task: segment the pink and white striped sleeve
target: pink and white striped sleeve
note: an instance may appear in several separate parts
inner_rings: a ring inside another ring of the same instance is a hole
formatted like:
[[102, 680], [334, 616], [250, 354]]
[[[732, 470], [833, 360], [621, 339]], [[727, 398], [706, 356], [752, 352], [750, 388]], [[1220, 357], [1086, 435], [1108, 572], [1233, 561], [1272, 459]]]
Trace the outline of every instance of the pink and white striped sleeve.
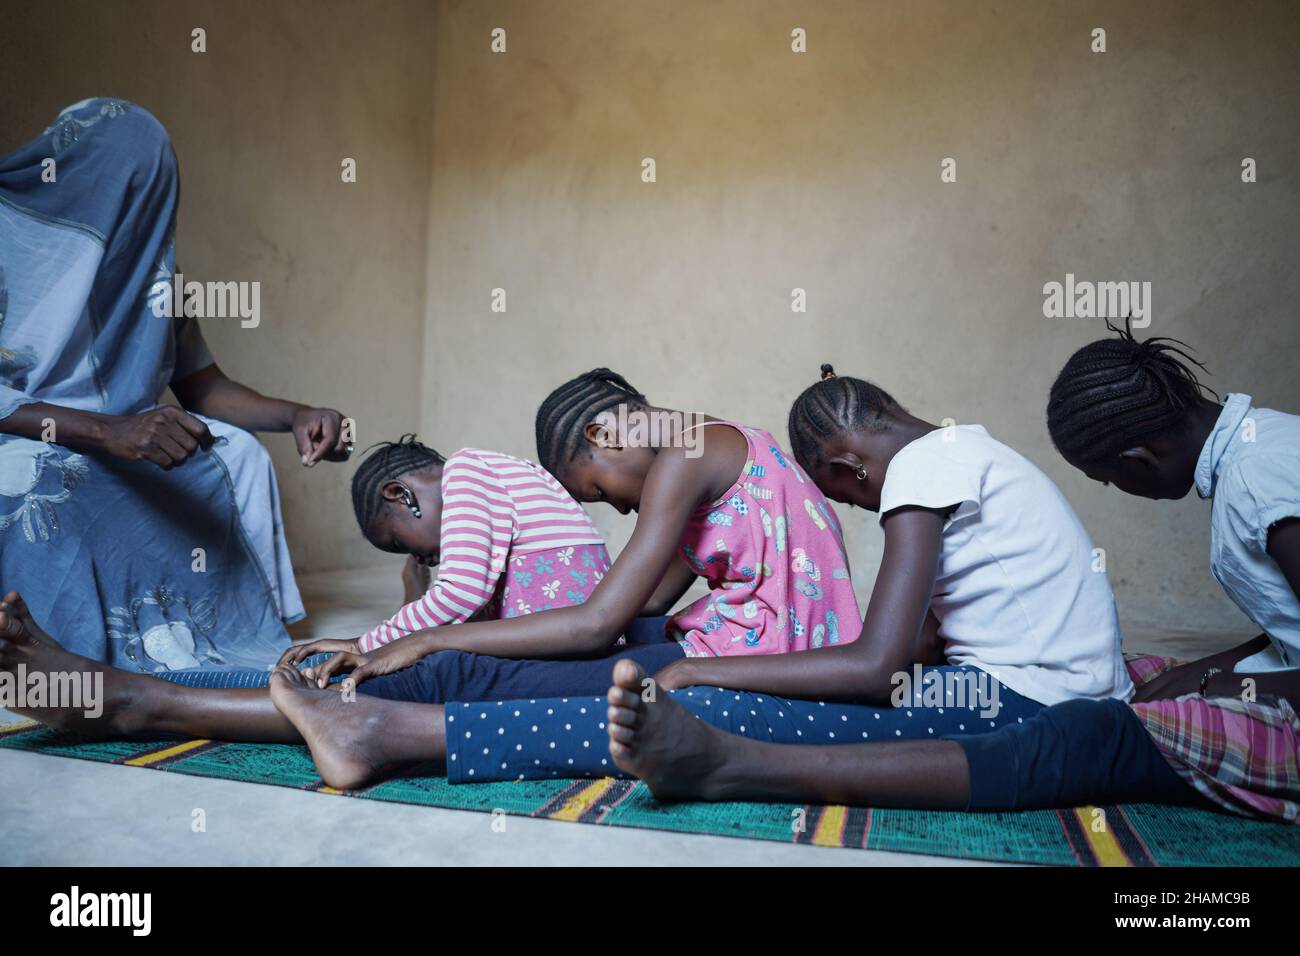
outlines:
[[491, 599], [504, 572], [516, 526], [515, 503], [493, 471], [474, 454], [459, 452], [447, 459], [442, 480], [442, 511], [440, 527], [440, 559], [434, 583], [422, 597], [404, 606], [398, 613], [358, 639], [360, 651], [366, 652], [422, 629], [464, 622], [474, 617]]

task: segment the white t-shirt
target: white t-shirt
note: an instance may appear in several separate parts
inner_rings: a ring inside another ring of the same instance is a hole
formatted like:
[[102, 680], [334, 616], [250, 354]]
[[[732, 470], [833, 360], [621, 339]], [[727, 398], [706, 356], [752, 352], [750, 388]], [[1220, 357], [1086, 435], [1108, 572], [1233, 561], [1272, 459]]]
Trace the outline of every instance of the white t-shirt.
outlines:
[[1113, 594], [1104, 570], [1096, 570], [1092, 541], [1062, 493], [1037, 467], [976, 424], [940, 428], [906, 445], [889, 463], [882, 490], [881, 515], [906, 505], [934, 508], [956, 507], [944, 526], [939, 566], [931, 602], [949, 663], [972, 665], [990, 674], [1019, 694], [1049, 706], [1072, 698], [1130, 698], [1135, 691], [1122, 658], [1120, 629]]

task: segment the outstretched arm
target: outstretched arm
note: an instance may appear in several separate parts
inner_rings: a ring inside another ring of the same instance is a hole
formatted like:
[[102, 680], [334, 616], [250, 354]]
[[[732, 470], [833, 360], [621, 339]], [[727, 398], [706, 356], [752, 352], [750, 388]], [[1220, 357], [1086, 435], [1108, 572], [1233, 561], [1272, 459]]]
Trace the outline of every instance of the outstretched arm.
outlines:
[[720, 658], [689, 658], [671, 665], [655, 677], [663, 688], [674, 689], [695, 684], [707, 684], [798, 698], [887, 703], [893, 686], [893, 675], [907, 668], [917, 657], [918, 642], [926, 617], [937, 571], [945, 511], [907, 506], [890, 512], [884, 518], [885, 547], [881, 567], [872, 593], [861, 635], [854, 643], [789, 654]]
[[233, 424], [250, 431], [293, 432], [304, 465], [311, 466], [321, 460], [342, 461], [349, 457], [342, 435], [342, 415], [334, 409], [311, 407], [281, 399], [269, 397], [228, 378], [215, 363], [170, 384], [172, 390], [184, 407], [192, 411]]

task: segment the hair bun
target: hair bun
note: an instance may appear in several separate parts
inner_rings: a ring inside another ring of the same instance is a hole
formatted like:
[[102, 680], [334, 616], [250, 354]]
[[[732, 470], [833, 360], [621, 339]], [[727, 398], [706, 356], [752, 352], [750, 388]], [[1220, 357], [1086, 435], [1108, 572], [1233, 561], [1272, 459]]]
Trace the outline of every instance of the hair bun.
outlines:
[[821, 381], [826, 381], [837, 377], [832, 365], [828, 363], [823, 363], [820, 368], [821, 374]]

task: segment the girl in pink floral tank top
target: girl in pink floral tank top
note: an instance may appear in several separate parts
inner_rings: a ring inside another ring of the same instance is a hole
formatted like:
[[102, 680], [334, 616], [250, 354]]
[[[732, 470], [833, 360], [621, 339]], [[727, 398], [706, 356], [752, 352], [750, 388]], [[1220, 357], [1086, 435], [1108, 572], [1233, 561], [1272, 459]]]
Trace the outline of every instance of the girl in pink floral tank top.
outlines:
[[724, 496], [696, 511], [683, 534], [679, 555], [710, 585], [711, 593], [675, 616], [671, 626], [688, 657], [783, 653], [852, 642], [860, 633], [862, 620], [851, 583], [840, 525], [824, 496], [766, 430], [729, 422], [706, 422], [736, 428], [745, 438], [750, 452], [740, 476]]
[[[745, 659], [755, 655], [769, 661], [788, 652], [853, 644], [862, 630], [862, 620], [851, 585], [839, 523], [819, 488], [765, 430], [653, 405], [615, 372], [599, 367], [555, 389], [538, 410], [536, 429], [540, 464], [575, 501], [607, 504], [625, 515], [637, 513], [637, 524], [618, 557], [584, 600], [503, 620], [474, 619], [448, 627], [427, 628], [344, 662], [360, 680], [396, 673], [441, 650], [459, 650], [502, 659], [605, 657], [638, 616], [663, 616], [673, 609], [698, 576], [706, 579], [711, 592], [667, 622], [663, 642], [682, 655], [669, 663], [685, 663], [684, 657]], [[712, 424], [707, 441], [696, 431]]]

